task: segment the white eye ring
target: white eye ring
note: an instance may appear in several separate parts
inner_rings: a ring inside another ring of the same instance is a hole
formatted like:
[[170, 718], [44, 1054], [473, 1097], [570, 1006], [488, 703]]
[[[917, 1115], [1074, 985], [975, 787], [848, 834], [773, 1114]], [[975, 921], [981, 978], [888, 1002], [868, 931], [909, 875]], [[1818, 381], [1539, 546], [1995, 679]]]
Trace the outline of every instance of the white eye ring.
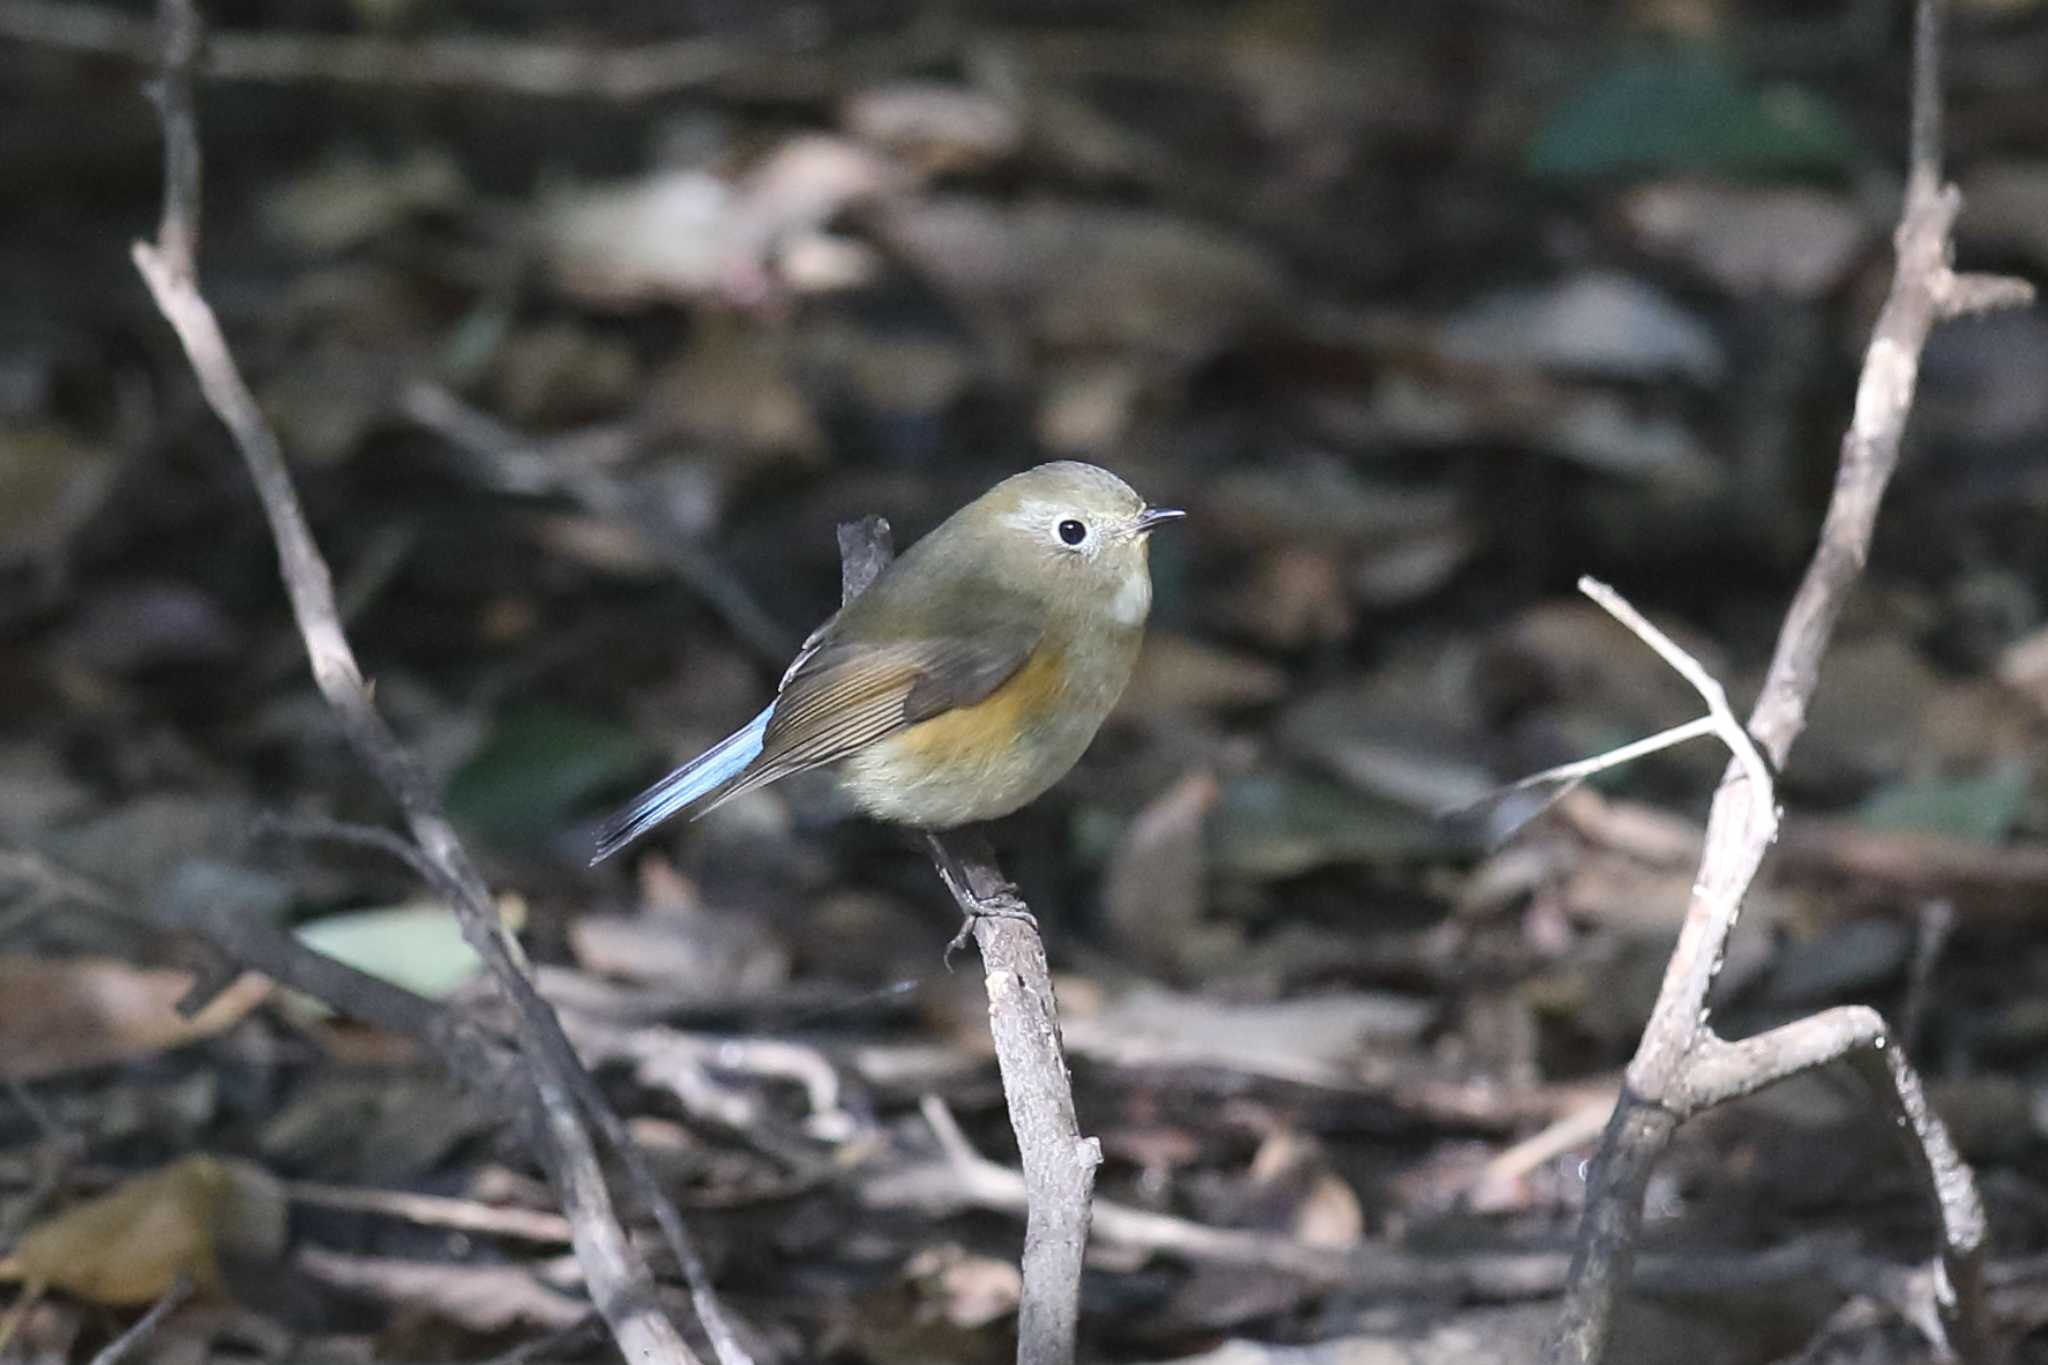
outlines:
[[1089, 535], [1089, 529], [1085, 523], [1076, 518], [1064, 518], [1058, 522], [1055, 528], [1055, 534], [1064, 545], [1070, 548], [1077, 548], [1085, 543]]

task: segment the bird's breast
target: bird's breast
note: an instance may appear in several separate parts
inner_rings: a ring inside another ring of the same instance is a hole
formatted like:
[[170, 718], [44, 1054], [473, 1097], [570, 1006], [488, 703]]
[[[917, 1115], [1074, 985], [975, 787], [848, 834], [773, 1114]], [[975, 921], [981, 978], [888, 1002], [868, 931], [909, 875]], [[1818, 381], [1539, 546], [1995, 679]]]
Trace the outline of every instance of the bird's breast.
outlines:
[[1134, 631], [1096, 640], [1042, 644], [1017, 672], [978, 703], [949, 710], [868, 745], [845, 760], [843, 775], [858, 805], [877, 818], [933, 829], [998, 818], [1028, 803], [1065, 774], [1084, 751], [1127, 683], [1138, 640]]

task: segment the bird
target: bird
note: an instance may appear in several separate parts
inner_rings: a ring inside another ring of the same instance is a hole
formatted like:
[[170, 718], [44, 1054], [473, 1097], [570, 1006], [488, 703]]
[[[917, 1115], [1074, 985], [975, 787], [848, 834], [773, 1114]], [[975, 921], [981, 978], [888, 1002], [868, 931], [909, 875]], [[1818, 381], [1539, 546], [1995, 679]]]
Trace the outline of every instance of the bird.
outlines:
[[774, 700], [747, 724], [661, 779], [602, 823], [591, 863], [595, 866], [678, 814], [699, 817], [746, 793], [810, 768], [833, 768], [857, 808], [874, 819], [923, 831], [927, 835], [1006, 816], [1036, 799], [1075, 765], [1120, 697], [1133, 673], [1152, 599], [1148, 546], [1153, 531], [1186, 515], [1179, 509], [1150, 506], [1120, 477], [1092, 464], [1060, 460], [1014, 474], [961, 508], [883, 569], [870, 585], [808, 636], [780, 681]]

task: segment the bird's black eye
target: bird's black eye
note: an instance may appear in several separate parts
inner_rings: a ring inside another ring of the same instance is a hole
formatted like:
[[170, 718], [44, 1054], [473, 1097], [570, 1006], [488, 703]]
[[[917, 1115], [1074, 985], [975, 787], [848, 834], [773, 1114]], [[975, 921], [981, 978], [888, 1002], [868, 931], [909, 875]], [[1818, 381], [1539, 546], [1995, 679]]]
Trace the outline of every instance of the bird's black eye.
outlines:
[[1067, 546], [1078, 546], [1086, 539], [1088, 532], [1084, 523], [1078, 520], [1069, 518], [1061, 521], [1056, 529], [1059, 537]]

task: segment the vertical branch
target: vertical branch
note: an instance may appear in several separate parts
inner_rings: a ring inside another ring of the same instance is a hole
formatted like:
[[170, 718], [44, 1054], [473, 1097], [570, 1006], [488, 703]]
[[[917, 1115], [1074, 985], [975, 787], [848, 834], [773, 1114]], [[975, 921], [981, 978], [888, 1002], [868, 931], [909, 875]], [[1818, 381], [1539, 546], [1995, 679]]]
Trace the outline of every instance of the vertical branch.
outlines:
[[[1102, 1157], [1098, 1141], [1081, 1136], [1061, 1040], [1049, 965], [1035, 924], [1014, 887], [1005, 881], [983, 839], [931, 834], [934, 865], [967, 919], [983, 962], [992, 1033], [1008, 1111], [1019, 1146], [1026, 1197], [1026, 1222], [1018, 1328], [1018, 1365], [1072, 1365], [1078, 1332], [1080, 1289], [1095, 1173]], [[866, 588], [892, 558], [889, 523], [871, 516], [839, 527], [843, 597], [848, 602]]]
[[1942, 178], [1944, 103], [1941, 84], [1943, 64], [1943, 0], [1915, 0], [1912, 46], [1908, 154], [1909, 177], [1924, 182], [1926, 191], [1938, 186]]

